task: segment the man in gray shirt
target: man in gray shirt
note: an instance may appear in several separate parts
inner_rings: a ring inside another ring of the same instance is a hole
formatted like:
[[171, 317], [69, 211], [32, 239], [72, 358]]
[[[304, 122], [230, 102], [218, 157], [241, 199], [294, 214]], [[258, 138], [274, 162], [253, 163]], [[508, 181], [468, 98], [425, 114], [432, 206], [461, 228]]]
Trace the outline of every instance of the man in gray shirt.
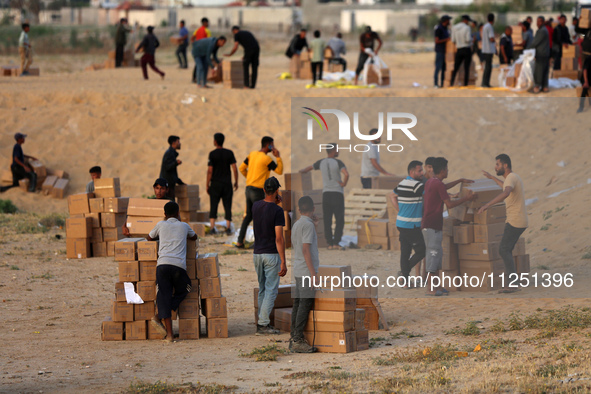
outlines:
[[548, 92], [549, 58], [550, 54], [549, 33], [545, 25], [545, 19], [542, 15], [537, 18], [537, 25], [538, 29], [531, 44], [527, 49], [535, 49], [534, 87], [533, 93], [538, 93], [541, 91]]
[[[151, 320], [151, 325], [163, 335], [166, 334], [166, 341], [172, 342], [173, 338], [171, 314], [172, 310], [178, 310], [179, 305], [191, 291], [191, 280], [187, 274], [186, 269], [187, 239], [196, 240], [197, 236], [188, 224], [180, 221], [178, 204], [171, 201], [164, 206], [164, 212], [166, 220], [158, 222], [154, 229], [147, 236], [147, 241], [159, 240], [159, 247], [156, 276], [156, 283], [158, 287], [157, 299], [158, 313]], [[164, 319], [164, 325], [160, 321]]]
[[319, 257], [314, 218], [314, 204], [312, 198], [308, 196], [299, 198], [298, 205], [301, 216], [292, 227], [293, 267], [293, 272], [295, 283], [295, 289], [293, 295], [293, 303], [291, 329], [291, 336], [289, 346], [290, 351], [296, 353], [311, 353], [317, 351], [314, 347], [309, 345], [302, 334], [308, 321], [309, 313], [314, 304], [314, 282], [319, 285], [317, 277], [319, 265]]
[[[340, 249], [339, 244], [343, 235], [345, 210], [344, 199], [344, 190], [349, 178], [349, 174], [343, 162], [337, 159], [338, 156], [337, 143], [331, 143], [332, 149], [327, 150], [327, 158], [319, 160], [311, 166], [304, 168], [299, 172], [304, 173], [314, 170], [321, 170], [323, 181], [323, 197], [322, 202], [325, 237], [328, 245], [328, 249]], [[335, 218], [335, 230], [333, 236], [332, 227], [333, 215]], [[344, 179], [340, 180], [342, 172]]]
[[[392, 176], [392, 175], [382, 168], [380, 164], [380, 154], [378, 144], [380, 143], [381, 137], [372, 141], [366, 145], [370, 148], [362, 153], [361, 174], [361, 182], [364, 189], [371, 189], [371, 177], [377, 177], [381, 173], [385, 175]], [[377, 134], [378, 130], [374, 128], [370, 130], [369, 135], [373, 135]]]
[[92, 180], [86, 184], [86, 193], [93, 193], [95, 189], [94, 184], [94, 180], [96, 179], [100, 179], [101, 177], [102, 171], [100, 166], [93, 166], [89, 171]]
[[484, 68], [482, 80], [482, 87], [491, 88], [490, 81], [492, 70], [492, 65], [493, 57], [496, 52], [496, 48], [495, 37], [493, 26], [495, 18], [494, 14], [489, 13], [487, 17], [488, 23], [484, 25], [482, 33], [482, 51], [485, 65]]
[[342, 64], [344, 72], [346, 70], [347, 62], [342, 56], [346, 54], [346, 47], [345, 43], [342, 39], [342, 35], [339, 31], [335, 37], [331, 38], [328, 42], [327, 46], [331, 48], [333, 55], [332, 59], [329, 61], [333, 64]]

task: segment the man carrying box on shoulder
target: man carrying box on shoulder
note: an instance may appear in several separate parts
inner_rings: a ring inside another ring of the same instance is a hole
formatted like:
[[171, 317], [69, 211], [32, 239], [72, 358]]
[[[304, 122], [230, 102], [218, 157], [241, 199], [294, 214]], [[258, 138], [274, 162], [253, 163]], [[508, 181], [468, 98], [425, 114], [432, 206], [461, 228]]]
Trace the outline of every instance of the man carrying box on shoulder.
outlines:
[[196, 240], [197, 236], [188, 224], [180, 221], [178, 204], [171, 201], [164, 206], [165, 221], [160, 221], [147, 237], [147, 241], [159, 240], [159, 247], [156, 276], [156, 283], [158, 288], [157, 299], [158, 313], [151, 320], [152, 326], [158, 330], [162, 335], [166, 334], [166, 342], [173, 342], [171, 311], [177, 311], [180, 304], [191, 290], [191, 281], [186, 271], [187, 239]]
[[[512, 172], [512, 166], [510, 157], [505, 154], [501, 154], [496, 157], [495, 171], [497, 175], [505, 178], [504, 182], [485, 171], [482, 172], [488, 178], [494, 180], [497, 184], [503, 188], [503, 192], [480, 208], [478, 212], [479, 214], [485, 211], [490, 207], [496, 204], [504, 201], [506, 206], [506, 212], [507, 218], [502, 240], [499, 248], [499, 252], [504, 261], [506, 280], [509, 284], [517, 274], [512, 253], [514, 248], [520, 237], [526, 229], [528, 225], [527, 213], [525, 207], [525, 201], [522, 180], [516, 173]], [[500, 293], [513, 293], [520, 290], [518, 287], [506, 287], [498, 292]]]
[[[309, 313], [313, 306], [315, 296], [313, 284], [318, 271], [319, 263], [317, 236], [315, 228], [314, 203], [311, 197], [305, 196], [299, 199], [298, 206], [301, 216], [294, 224], [292, 230], [293, 264], [293, 274], [295, 282], [295, 291], [293, 295], [293, 303], [291, 329], [291, 336], [289, 346], [290, 351], [296, 353], [310, 353], [318, 351], [304, 339], [303, 332], [308, 321]], [[304, 282], [303, 277], [307, 277]]]

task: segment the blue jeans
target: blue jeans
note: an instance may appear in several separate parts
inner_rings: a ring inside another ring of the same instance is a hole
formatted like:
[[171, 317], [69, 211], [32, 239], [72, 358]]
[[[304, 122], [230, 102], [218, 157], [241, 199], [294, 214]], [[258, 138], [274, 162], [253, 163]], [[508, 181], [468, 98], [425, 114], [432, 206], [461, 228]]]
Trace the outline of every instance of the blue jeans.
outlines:
[[194, 58], [196, 65], [196, 81], [198, 85], [205, 86], [206, 84], [208, 68], [208, 61], [206, 56], [196, 56]]
[[279, 273], [281, 264], [281, 260], [279, 254], [254, 254], [253, 256], [255, 269], [259, 284], [258, 307], [259, 312], [258, 321], [258, 325], [262, 326], [266, 326], [270, 324], [270, 320], [269, 316], [273, 308], [278, 292], [278, 288], [280, 280]]
[[[443, 87], [444, 80], [445, 76], [446, 67], [445, 58], [445, 53], [443, 52], [436, 52], [435, 68], [434, 79], [434, 85]], [[439, 74], [441, 71], [441, 82], [440, 84], [438, 83], [439, 79]]]

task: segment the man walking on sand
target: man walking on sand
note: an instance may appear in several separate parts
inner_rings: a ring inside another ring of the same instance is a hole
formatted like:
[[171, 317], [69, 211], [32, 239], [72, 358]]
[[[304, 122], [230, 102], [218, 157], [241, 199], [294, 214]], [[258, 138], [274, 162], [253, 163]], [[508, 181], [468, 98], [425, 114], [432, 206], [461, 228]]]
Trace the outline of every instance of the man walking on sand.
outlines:
[[[289, 346], [290, 353], [310, 353], [318, 351], [306, 341], [303, 335], [304, 330], [309, 318], [309, 313], [314, 304], [315, 292], [313, 285], [318, 272], [319, 264], [319, 256], [316, 231], [315, 226], [314, 203], [311, 197], [305, 196], [299, 199], [298, 206], [301, 216], [294, 224], [292, 230], [292, 244], [293, 254], [292, 263], [295, 286], [293, 297], [293, 302], [291, 328], [291, 336]], [[310, 278], [309, 282], [303, 280], [304, 276]]]
[[[232, 32], [234, 36], [235, 43], [230, 53], [226, 54], [225, 56], [229, 57], [233, 55], [238, 48], [238, 44], [242, 46], [244, 50], [244, 54], [242, 59], [243, 65], [243, 69], [244, 87], [247, 88], [254, 89], [257, 81], [260, 52], [259, 43], [251, 32], [246, 30], [241, 30], [239, 26], [232, 26]], [[249, 73], [250, 68], [252, 68], [252, 73]]]
[[[323, 183], [322, 206], [325, 235], [329, 250], [340, 249], [339, 244], [342, 238], [345, 220], [344, 188], [347, 184], [349, 178], [349, 174], [345, 165], [342, 161], [337, 159], [338, 156], [337, 143], [331, 143], [332, 148], [327, 150], [327, 158], [319, 160], [312, 165], [300, 170], [301, 173], [305, 173], [315, 170], [320, 170], [322, 175]], [[333, 216], [335, 217], [335, 229], [333, 234], [332, 228]], [[341, 180], [341, 173], [344, 178]]]
[[171, 320], [172, 311], [177, 311], [180, 304], [192, 290], [191, 281], [186, 271], [187, 239], [196, 240], [197, 235], [188, 224], [180, 221], [178, 203], [170, 201], [164, 207], [165, 220], [158, 222], [146, 238], [148, 241], [159, 240], [159, 247], [156, 274], [156, 283], [158, 288], [157, 299], [158, 313], [151, 319], [150, 324], [161, 334], [166, 336], [165, 340], [173, 343], [172, 318]]
[[32, 48], [29, 41], [28, 33], [30, 30], [30, 26], [27, 22], [22, 25], [22, 31], [19, 38], [19, 54], [21, 62], [21, 76], [26, 76], [30, 75], [29, 68], [33, 62], [32, 53]]
[[[244, 248], [244, 240], [248, 226], [253, 219], [253, 215], [252, 208], [254, 203], [265, 198], [265, 193], [263, 189], [264, 183], [270, 175], [271, 170], [279, 175], [283, 175], [283, 163], [279, 152], [274, 145], [274, 139], [268, 136], [264, 136], [261, 141], [262, 148], [258, 151], [252, 151], [240, 166], [239, 169], [242, 175], [246, 177], [246, 188], [245, 192], [246, 200], [246, 214], [242, 222], [237, 242], [235, 245], [238, 248]], [[277, 160], [276, 162], [268, 156], [269, 151], [273, 153]]]
[[165, 76], [165, 73], [158, 69], [155, 64], [155, 54], [156, 48], [158, 48], [160, 44], [158, 38], [153, 34], [154, 26], [147, 26], [147, 33], [144, 37], [142, 41], [136, 50], [136, 54], [143, 50], [144, 54], [142, 56], [140, 61], [144, 79], [148, 80], [147, 66], [149, 65], [154, 71], [160, 75], [163, 80]]
[[443, 253], [442, 245], [443, 213], [444, 204], [448, 210], [460, 205], [467, 201], [472, 200], [477, 196], [470, 191], [465, 197], [452, 201], [446, 190], [460, 183], [473, 181], [461, 178], [445, 185], [442, 181], [448, 177], [448, 161], [442, 157], [438, 157], [434, 160], [433, 169], [434, 176], [427, 181], [425, 186], [421, 227], [426, 246], [426, 265], [427, 275], [431, 277], [431, 284], [428, 283], [428, 290], [427, 295], [432, 296], [439, 296], [448, 295], [450, 292], [442, 287], [434, 287], [433, 277], [438, 276], [441, 268]]
[[89, 171], [91, 177], [91, 181], [87, 183], [85, 191], [87, 193], [93, 193], [95, 189], [94, 184], [94, 180], [96, 179], [100, 179], [102, 174], [102, 171], [100, 166], [93, 166]]
[[[434, 88], [442, 88], [444, 84], [446, 65], [445, 59], [447, 42], [451, 39], [448, 28], [451, 18], [449, 15], [444, 15], [440, 18], [440, 22], [434, 32], [435, 52], [436, 56], [435, 61], [434, 84]], [[439, 75], [441, 75], [441, 82], [439, 82]]]
[[180, 37], [177, 49], [176, 48], [175, 54], [178, 60], [179, 64], [179, 68], [184, 69], [188, 68], [187, 59], [186, 54], [189, 40], [188, 39], [189, 32], [185, 26], [185, 21], [181, 19], [180, 24], [179, 35]]
[[[361, 182], [364, 189], [372, 189], [372, 181], [371, 177], [376, 177], [380, 175], [380, 173], [389, 176], [394, 176], [385, 170], [380, 164], [380, 156], [379, 145], [381, 140], [380, 136], [366, 145], [370, 148], [362, 153], [361, 172]], [[370, 129], [369, 135], [377, 135], [378, 129]]]
[[177, 167], [181, 165], [182, 161], [176, 158], [180, 154], [176, 151], [181, 149], [180, 137], [171, 134], [168, 138], [169, 147], [163, 156], [160, 173], [160, 178], [165, 179], [168, 183], [168, 197], [171, 201], [175, 201], [175, 184], [184, 185], [184, 183], [178, 176]]
[[253, 255], [255, 269], [259, 285], [258, 306], [259, 311], [256, 335], [272, 335], [280, 332], [271, 326], [269, 317], [272, 310], [277, 296], [280, 277], [284, 277], [287, 272], [285, 253], [285, 242], [283, 234], [285, 223], [284, 209], [278, 205], [281, 201], [278, 192], [280, 185], [276, 177], [270, 177], [264, 183], [265, 198], [254, 203], [252, 208], [253, 224], [255, 239]]
[[[234, 153], [230, 150], [223, 148], [225, 137], [221, 132], [214, 134], [214, 143], [215, 149], [209, 153], [207, 178], [206, 183], [206, 189], [210, 199], [210, 234], [216, 234], [215, 221], [217, 218], [217, 212], [220, 199], [223, 201], [224, 212], [226, 221], [226, 235], [231, 235], [232, 207], [232, 202], [233, 192], [238, 189], [238, 172]], [[232, 186], [231, 169], [233, 173], [235, 181]]]
[[[496, 177], [485, 171], [482, 172], [486, 177], [496, 182], [503, 190], [499, 195], [487, 203], [478, 210], [479, 214], [485, 211], [492, 206], [504, 201], [506, 206], [506, 223], [502, 239], [499, 248], [499, 252], [504, 261], [505, 269], [505, 283], [511, 283], [517, 276], [514, 260], [512, 254], [513, 249], [521, 236], [528, 226], [528, 221], [525, 203], [523, 183], [520, 177], [512, 171], [512, 166], [510, 157], [505, 154], [501, 154], [496, 157], [495, 170], [497, 176], [504, 176], [504, 181]], [[520, 287], [511, 287], [508, 285], [499, 293], [512, 293], [518, 291]]]

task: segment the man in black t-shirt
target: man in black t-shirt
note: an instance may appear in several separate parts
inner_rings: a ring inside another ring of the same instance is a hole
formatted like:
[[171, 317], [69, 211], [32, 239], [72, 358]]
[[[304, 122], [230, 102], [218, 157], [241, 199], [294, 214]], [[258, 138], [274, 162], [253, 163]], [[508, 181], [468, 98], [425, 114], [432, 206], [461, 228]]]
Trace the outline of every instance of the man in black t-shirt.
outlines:
[[[435, 41], [435, 48], [436, 58], [435, 62], [434, 85], [435, 88], [443, 87], [446, 68], [446, 64], [445, 59], [447, 42], [450, 40], [450, 36], [448, 28], [451, 18], [449, 15], [443, 15], [440, 20], [440, 22], [434, 31]], [[441, 73], [441, 82], [439, 82], [439, 76]]]
[[[359, 75], [363, 69], [366, 62], [370, 55], [366, 52], [366, 49], [370, 49], [377, 55], [382, 46], [382, 41], [376, 32], [372, 31], [370, 26], [367, 26], [365, 31], [360, 37], [360, 52], [357, 66], [356, 71], [354, 83], [357, 85]], [[378, 41], [378, 47], [374, 51], [375, 41]]]
[[505, 29], [505, 33], [501, 37], [499, 47], [499, 58], [500, 64], [505, 64], [510, 65], [513, 60], [514, 44], [512, 38], [512, 29], [509, 25]]
[[[207, 179], [206, 184], [207, 192], [210, 197], [210, 220], [211, 234], [216, 234], [215, 223], [217, 216], [217, 212], [220, 199], [223, 203], [226, 222], [226, 234], [231, 236], [232, 204], [233, 191], [238, 190], [238, 173], [234, 153], [230, 150], [223, 148], [225, 137], [221, 132], [214, 134], [214, 146], [217, 148], [209, 153]], [[235, 181], [232, 188], [230, 167], [232, 169]]]
[[17, 186], [20, 179], [29, 178], [29, 192], [35, 192], [37, 180], [37, 175], [29, 165], [25, 163], [25, 159], [38, 160], [31, 156], [24, 155], [22, 146], [25, 142], [26, 135], [21, 133], [16, 133], [14, 136], [16, 143], [13, 148], [11, 170], [13, 177], [13, 186]]
[[[244, 52], [243, 60], [244, 84], [245, 88], [255, 89], [258, 71], [260, 52], [259, 43], [251, 32], [244, 30], [240, 30], [239, 26], [233, 26], [232, 30], [235, 42], [233, 47], [230, 53], [224, 56], [232, 56], [236, 51], [239, 45], [243, 46]], [[252, 67], [252, 74], [249, 76], [249, 68]]]
[[284, 210], [277, 204], [281, 202], [278, 192], [280, 185], [276, 177], [269, 177], [264, 184], [265, 198], [254, 203], [252, 208], [253, 218], [253, 228], [255, 238], [253, 256], [255, 269], [259, 283], [258, 306], [258, 319], [256, 335], [272, 335], [280, 332], [271, 326], [269, 317], [277, 297], [280, 278], [286, 275], [287, 269], [285, 255], [285, 242], [283, 234], [285, 223]]

